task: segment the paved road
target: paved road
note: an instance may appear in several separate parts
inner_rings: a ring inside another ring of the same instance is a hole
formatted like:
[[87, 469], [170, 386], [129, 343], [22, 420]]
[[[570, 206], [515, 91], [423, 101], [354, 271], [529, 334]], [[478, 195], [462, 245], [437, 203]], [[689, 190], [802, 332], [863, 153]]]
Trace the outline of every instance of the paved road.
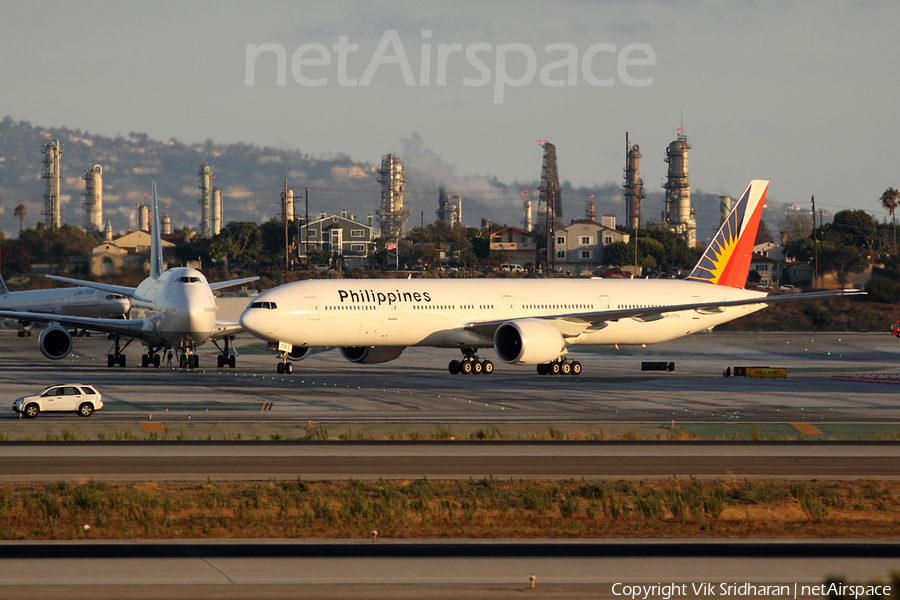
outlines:
[[[422, 542], [404, 543], [316, 542], [230, 543], [74, 543], [0, 544], [0, 595], [6, 599], [65, 597], [70, 599], [141, 598], [411, 598], [508, 598], [526, 594], [541, 598], [614, 598], [613, 583], [654, 585], [660, 583], [686, 584], [686, 598], [709, 596], [693, 592], [693, 583], [716, 582], [788, 585], [792, 594], [795, 584], [819, 584], [834, 575], [861, 583], [884, 578], [900, 559], [900, 549], [894, 544], [695, 543], [560, 542]], [[533, 593], [528, 588], [532, 574], [537, 585]]]
[[13, 481], [94, 479], [99, 480], [266, 480], [274, 478], [326, 480], [359, 479], [413, 479], [418, 478], [463, 479], [484, 477], [565, 479], [626, 478], [657, 479], [695, 477], [868, 478], [900, 478], [900, 446], [894, 443], [871, 443], [832, 445], [825, 443], [656, 443], [474, 442], [375, 443], [349, 442], [314, 443], [177, 443], [105, 444], [80, 442], [68, 443], [21, 443], [0, 445], [0, 480]]

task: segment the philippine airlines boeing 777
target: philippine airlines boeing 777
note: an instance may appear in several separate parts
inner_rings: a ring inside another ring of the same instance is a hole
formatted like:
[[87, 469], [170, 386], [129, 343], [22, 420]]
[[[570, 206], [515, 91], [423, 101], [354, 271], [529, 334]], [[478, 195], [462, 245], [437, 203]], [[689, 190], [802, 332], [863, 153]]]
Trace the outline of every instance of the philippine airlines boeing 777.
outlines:
[[516, 365], [536, 365], [539, 374], [581, 373], [580, 363], [566, 359], [567, 348], [575, 345], [650, 344], [664, 341], [711, 328], [761, 309], [774, 302], [860, 293], [852, 290], [768, 297], [762, 292], [744, 289], [756, 234], [769, 182], [757, 180], [751, 182], [687, 280], [631, 280], [507, 279], [311, 280], [286, 284], [260, 294], [239, 317], [243, 328], [279, 352], [278, 373], [293, 371], [288, 359], [303, 359], [312, 347], [339, 347], [344, 358], [357, 363], [379, 363], [396, 359], [407, 346], [459, 348], [465, 356], [448, 364], [451, 373], [493, 372], [492, 362], [477, 358], [477, 349], [493, 347], [501, 361]]
[[[135, 339], [147, 346], [147, 351], [142, 357], [141, 367], [160, 366], [160, 352], [172, 347], [179, 351], [181, 366], [198, 367], [198, 357], [194, 352], [195, 348], [208, 341], [224, 340], [224, 347], [219, 347], [218, 366], [235, 366], [235, 356], [229, 342], [242, 329], [238, 321], [217, 321], [216, 316], [216, 303], [212, 290], [228, 287], [257, 280], [253, 277], [209, 284], [203, 274], [193, 268], [176, 268], [165, 271], [162, 258], [156, 185], [155, 180], [152, 185], [153, 208], [149, 276], [135, 288], [50, 276], [57, 280], [129, 297], [131, 301], [132, 315], [140, 318], [123, 320], [36, 314], [0, 310], [0, 318], [33, 320], [51, 323], [39, 336], [39, 347], [44, 356], [51, 359], [63, 359], [72, 349], [72, 338], [67, 328], [85, 328], [110, 334], [113, 341], [107, 354], [109, 368], [117, 365], [126, 366], [126, 357], [122, 352]], [[119, 347], [122, 338], [127, 340], [124, 347]]]
[[[0, 308], [8, 310], [17, 310], [21, 311], [101, 318], [123, 316], [130, 310], [130, 301], [126, 296], [84, 287], [12, 291], [8, 290], [1, 276], [0, 278]], [[12, 328], [19, 328], [18, 336], [31, 336], [30, 330], [34, 321], [30, 319], [4, 319], [5, 326]]]

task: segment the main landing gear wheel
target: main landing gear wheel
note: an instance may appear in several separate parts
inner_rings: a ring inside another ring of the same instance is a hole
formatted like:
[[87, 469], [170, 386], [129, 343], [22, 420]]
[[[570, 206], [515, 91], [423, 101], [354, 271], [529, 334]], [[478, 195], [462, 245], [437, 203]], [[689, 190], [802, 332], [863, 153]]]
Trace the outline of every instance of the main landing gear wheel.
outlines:
[[195, 369], [199, 368], [199, 356], [195, 354], [193, 354], [189, 357], [191, 365], [191, 368]]
[[187, 364], [187, 356], [183, 354], [181, 354], [179, 358], [179, 368], [182, 369], [186, 368]]
[[465, 356], [462, 360], [452, 360], [448, 365], [448, 370], [450, 374], [492, 374], [494, 370], [493, 363], [489, 360], [481, 360], [472, 349], [464, 349], [463, 352]]
[[120, 347], [120, 336], [111, 334], [112, 340], [113, 340], [107, 353], [107, 364], [109, 368], [113, 367], [117, 364], [121, 367], [126, 367], [126, 356], [122, 353], [134, 339], [129, 339], [123, 347]]
[[577, 361], [568, 361], [564, 359], [560, 359], [549, 363], [539, 364], [535, 367], [538, 375], [579, 375], [582, 370], [581, 364]]

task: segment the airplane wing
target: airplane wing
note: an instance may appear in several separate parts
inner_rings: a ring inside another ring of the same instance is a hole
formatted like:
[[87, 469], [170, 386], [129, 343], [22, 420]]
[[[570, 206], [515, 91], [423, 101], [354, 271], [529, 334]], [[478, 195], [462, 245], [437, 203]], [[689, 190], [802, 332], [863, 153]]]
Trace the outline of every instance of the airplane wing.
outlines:
[[225, 337], [242, 333], [244, 330], [239, 321], [235, 320], [217, 320], [215, 327], [210, 339], [219, 339]]
[[[605, 327], [607, 322], [628, 318], [646, 322], [662, 319], [664, 313], [695, 310], [703, 314], [711, 314], [722, 312], [725, 307], [743, 306], [759, 304], [771, 304], [792, 301], [833, 297], [865, 295], [863, 291], [852, 289], [839, 290], [777, 296], [764, 296], [757, 298], [727, 301], [694, 303], [663, 306], [608, 310], [529, 317], [549, 321], [557, 328], [564, 337], [574, 337], [591, 328], [598, 329]], [[462, 328], [483, 337], [490, 339], [501, 325], [514, 319], [496, 320], [470, 323]]]
[[31, 321], [36, 322], [55, 323], [65, 327], [79, 328], [131, 337], [141, 338], [153, 330], [153, 317], [146, 319], [109, 319], [60, 315], [52, 314], [17, 311], [0, 310], [0, 318]]
[[135, 295], [136, 288], [112, 285], [95, 282], [52, 275], [46, 275], [47, 278], [62, 282], [95, 289], [134, 298], [141, 301], [148, 302], [150, 301]]
[[254, 281], [259, 280], [258, 276], [244, 278], [213, 283], [209, 283], [210, 290], [216, 290], [224, 288], [242, 284]]

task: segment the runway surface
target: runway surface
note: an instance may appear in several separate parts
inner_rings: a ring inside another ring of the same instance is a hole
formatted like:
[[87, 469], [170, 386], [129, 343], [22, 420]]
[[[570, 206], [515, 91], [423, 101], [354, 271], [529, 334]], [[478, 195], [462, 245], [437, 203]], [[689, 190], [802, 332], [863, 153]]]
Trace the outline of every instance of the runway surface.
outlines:
[[[36, 338], [17, 338], [12, 331], [0, 331], [0, 398], [11, 400], [55, 383], [79, 381], [96, 385], [104, 395], [106, 407], [91, 420], [116, 422], [133, 421], [164, 412], [170, 421], [205, 420], [221, 422], [245, 421], [438, 422], [553, 423], [665, 421], [673, 419], [701, 422], [900, 422], [897, 385], [831, 381], [831, 374], [900, 373], [900, 341], [887, 334], [701, 334], [645, 348], [638, 347], [573, 349], [571, 355], [584, 365], [582, 376], [538, 376], [531, 367], [514, 367], [496, 361], [494, 375], [449, 375], [445, 365], [460, 354], [453, 350], [407, 349], [397, 361], [376, 365], [357, 365], [343, 360], [336, 350], [323, 351], [296, 363], [293, 376], [277, 376], [274, 371], [276, 358], [252, 338], [242, 336], [235, 342], [241, 353], [235, 370], [215, 369], [215, 348], [203, 348], [200, 371], [140, 369], [140, 347], [128, 348], [129, 368], [107, 368], [104, 355], [109, 343], [103, 338], [76, 338], [74, 355], [60, 361], [47, 361], [36, 349]], [[767, 366], [787, 368], [787, 379], [767, 380], [722, 377], [727, 366]], [[642, 360], [674, 361], [675, 373], [645, 373], [640, 371]], [[39, 418], [71, 422], [73, 416], [46, 414]], [[0, 412], [0, 432], [5, 420], [17, 418], [10, 410]], [[491, 350], [482, 355], [495, 359]]]
[[[331, 350], [296, 363], [294, 376], [276, 376], [275, 359], [250, 338], [241, 336], [236, 370], [216, 370], [214, 349], [203, 349], [199, 372], [139, 369], [140, 350], [128, 348], [128, 368], [107, 369], [104, 354], [109, 343], [102, 338], [75, 339], [76, 354], [55, 363], [42, 358], [35, 340], [0, 331], [0, 398], [6, 398], [7, 410], [0, 413], [0, 436], [41, 440], [63, 428], [140, 429], [142, 422], [164, 422], [171, 432], [276, 424], [371, 424], [494, 425], [503, 430], [553, 423], [607, 428], [624, 423], [668, 423], [674, 419], [712, 425], [814, 423], [900, 423], [900, 404], [896, 386], [830, 381], [831, 374], [899, 373], [900, 341], [887, 335], [831, 334], [703, 334], [647, 348], [601, 348], [571, 352], [585, 367], [581, 377], [541, 377], [531, 369], [496, 362], [493, 376], [451, 376], [445, 368], [455, 351], [409, 349], [396, 361], [380, 365], [353, 365]], [[634, 552], [593, 550], [579, 555], [573, 550], [522, 548], [514, 540], [485, 554], [471, 547], [429, 555], [420, 546], [381, 555], [349, 550], [339, 556], [312, 545], [313, 552], [285, 551], [283, 541], [260, 544], [236, 544], [232, 553], [183, 545], [184, 552], [150, 556], [142, 544], [126, 543], [114, 547], [115, 557], [64, 544], [51, 552], [45, 544], [0, 544], [0, 597], [7, 598], [239, 598], [507, 598], [522, 595], [545, 598], [614, 598], [611, 582], [722, 581], [823, 582], [827, 576], [846, 576], [858, 581], [885, 579], [900, 563], [895, 546], [881, 546], [869, 554], [816, 555], [810, 551], [771, 543], [754, 556], [731, 554], [727, 543], [701, 556], [681, 548], [675, 553]], [[900, 463], [893, 444], [691, 444], [453, 442], [402, 445], [353, 443], [120, 444], [0, 443], [0, 478], [7, 480], [91, 478], [117, 480], [318, 478], [439, 477], [713, 477], [897, 477]], [[48, 414], [22, 422], [8, 409], [12, 399], [64, 381], [96, 384], [107, 406], [89, 419]], [[721, 377], [724, 366], [787, 367], [787, 380], [756, 380]], [[641, 373], [642, 360], [675, 361], [675, 373]], [[528, 590], [528, 577], [536, 575], [537, 591]]]
[[375, 443], [349, 442], [217, 443], [11, 443], [0, 446], [0, 481], [105, 480], [109, 481], [238, 480], [294, 479], [331, 480], [420, 479], [518, 478], [529, 479], [643, 479], [745, 477], [807, 479], [850, 478], [900, 478], [900, 444], [871, 443], [832, 445], [824, 443], [641, 443], [541, 442], [426, 442]]

